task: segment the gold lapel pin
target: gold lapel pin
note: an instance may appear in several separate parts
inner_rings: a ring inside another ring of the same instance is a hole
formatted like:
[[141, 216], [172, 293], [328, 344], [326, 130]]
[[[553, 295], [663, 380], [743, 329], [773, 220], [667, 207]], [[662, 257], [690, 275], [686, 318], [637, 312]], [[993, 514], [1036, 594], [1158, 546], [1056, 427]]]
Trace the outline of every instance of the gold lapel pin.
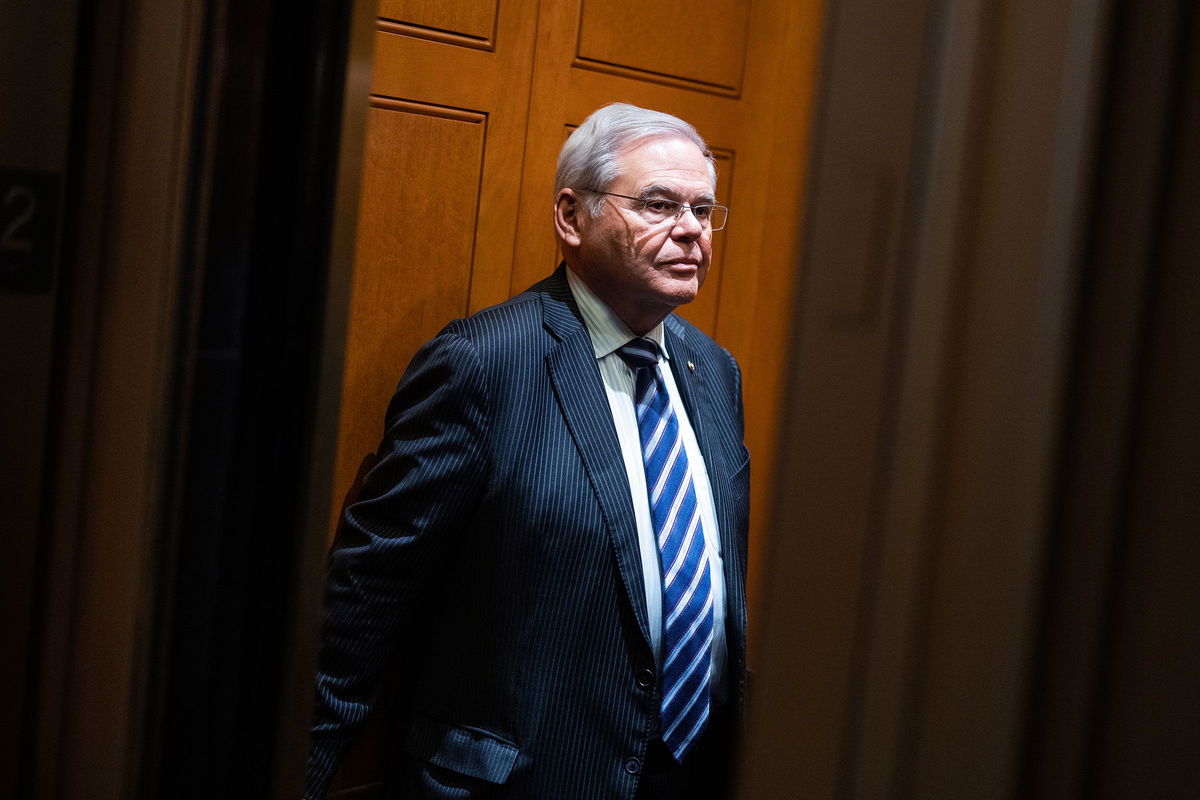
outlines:
[[689, 371], [694, 372], [695, 370], [695, 365], [690, 359], [687, 363], [687, 368], [688, 366]]

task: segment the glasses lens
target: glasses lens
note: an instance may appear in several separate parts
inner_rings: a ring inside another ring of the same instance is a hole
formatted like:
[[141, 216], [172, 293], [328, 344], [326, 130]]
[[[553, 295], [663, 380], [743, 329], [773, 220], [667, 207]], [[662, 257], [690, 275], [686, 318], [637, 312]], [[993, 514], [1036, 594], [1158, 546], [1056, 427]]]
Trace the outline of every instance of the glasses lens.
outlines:
[[727, 220], [728, 212], [728, 207], [714, 205], [709, 207], [709, 216], [706, 221], [714, 232], [724, 228]]
[[[650, 224], [657, 224], [672, 220], [678, 220], [685, 204], [665, 199], [654, 199], [643, 201], [641, 216]], [[720, 230], [725, 226], [728, 210], [725, 206], [703, 204], [688, 207], [695, 218], [705, 229]]]
[[642, 216], [651, 224], [657, 224], [675, 216], [680, 208], [680, 204], [673, 201], [661, 199], [654, 199], [643, 202]]

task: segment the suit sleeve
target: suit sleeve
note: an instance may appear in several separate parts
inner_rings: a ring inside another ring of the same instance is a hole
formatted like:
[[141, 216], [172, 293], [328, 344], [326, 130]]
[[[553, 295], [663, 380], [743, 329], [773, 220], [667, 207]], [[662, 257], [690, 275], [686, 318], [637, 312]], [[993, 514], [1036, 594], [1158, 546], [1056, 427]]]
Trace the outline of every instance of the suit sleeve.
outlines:
[[447, 558], [456, 546], [456, 536], [476, 507], [487, 477], [487, 392], [478, 356], [471, 342], [448, 328], [415, 355], [388, 408], [385, 433], [375, 467], [367, 474], [358, 500], [347, 508], [339, 540], [330, 557], [322, 641], [316, 683], [316, 704], [305, 797], [322, 797], [344, 751], [359, 734], [377, 696], [383, 669], [407, 656], [397, 648]]

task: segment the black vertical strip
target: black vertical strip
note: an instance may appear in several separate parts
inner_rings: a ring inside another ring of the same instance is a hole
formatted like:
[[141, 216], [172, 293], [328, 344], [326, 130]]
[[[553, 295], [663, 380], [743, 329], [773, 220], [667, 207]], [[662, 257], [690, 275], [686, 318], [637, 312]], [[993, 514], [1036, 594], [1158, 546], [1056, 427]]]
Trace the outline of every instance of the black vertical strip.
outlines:
[[169, 518], [160, 541], [157, 613], [152, 657], [156, 685], [150, 688], [140, 793], [141, 797], [271, 797], [286, 665], [285, 646], [293, 615], [291, 599], [302, 552], [302, 515], [312, 439], [332, 222], [339, 132], [351, 5], [330, 0], [209, 4], [200, 84], [189, 219], [196, 224], [188, 249], [178, 365], [175, 470], [168, 493]]
[[[60, 485], [61, 459], [54, 454], [62, 453], [64, 402], [70, 377], [68, 369], [73, 323], [80, 318], [92, 319], [76, 310], [76, 287], [80, 242], [80, 224], [88, 150], [89, 123], [94, 113], [93, 94], [111, 73], [112, 65], [108, 58], [95, 52], [96, 27], [103, 22], [98, 9], [92, 3], [77, 3], [75, 9], [75, 53], [70, 96], [71, 112], [65, 177], [60, 200], [63, 209], [59, 230], [60, 244], [53, 267], [55, 273], [54, 328], [44, 442], [39, 515], [39, 531], [34, 564], [35, 574], [30, 633], [26, 646], [16, 651], [29, 660], [22, 700], [19, 770], [17, 777], [18, 797], [31, 796], [36, 782], [36, 751], [45, 673], [39, 661], [44, 655], [49, 630], [45, 621], [51, 604], [49, 594], [54, 583], [48, 578], [54, 566], [55, 525], [61, 512], [59, 498], [66, 488]], [[103, 74], [98, 79], [92, 75], [97, 70]]]
[[1032, 798], [1090, 798], [1102, 795], [1099, 735], [1108, 687], [1107, 671], [1127, 525], [1129, 477], [1137, 435], [1137, 393], [1144, 380], [1146, 336], [1158, 259], [1161, 220], [1172, 168], [1171, 144], [1184, 85], [1180, 80], [1190, 3], [1174, 0], [1150, 4], [1116, 0], [1114, 8], [1092, 184], [1095, 188], [1080, 279], [1069, 380], [1061, 414], [1065, 420], [1046, 562], [1047, 569], [1029, 697], [1020, 796]]
[[[1200, 44], [1200, 12], [1193, 1], [1181, 0], [1145, 5], [1126, 0], [1128, 13], [1144, 15], [1167, 33], [1161, 72], [1145, 71], [1135, 49], [1125, 67], [1144, 84], [1166, 86], [1164, 112], [1157, 134], [1155, 193], [1149, 198], [1151, 224], [1145, 253], [1143, 309], [1136, 339], [1138, 347], [1128, 423], [1127, 448], [1123, 455], [1120, 504], [1114, 520], [1115, 532], [1103, 608], [1103, 633], [1097, 651], [1080, 798], [1116, 797], [1129, 778], [1124, 775], [1112, 790], [1107, 773], [1112, 766], [1105, 761], [1113, 747], [1133, 744], [1141, 732], [1114, 733], [1112, 715], [1115, 694], [1122, 692], [1133, 693], [1137, 687], [1121, 686], [1116, 662], [1129, 643], [1123, 641], [1121, 626], [1129, 593], [1139, 576], [1126, 570], [1132, 554], [1145, 545], [1132, 537], [1144, 532], [1136, 507], [1144, 502], [1137, 472], [1160, 422], [1152, 418], [1154, 382], [1152, 375], [1170, 314], [1163, 292], [1173, 269], [1171, 247], [1184, 226], [1193, 226], [1197, 220], [1187, 218], [1189, 193], [1194, 193], [1197, 156], [1196, 101], [1200, 83], [1200, 62], [1195, 55]], [[1165, 758], [1147, 766], [1156, 771], [1147, 796], [1191, 798], [1196, 792], [1193, 746], [1165, 747]], [[1194, 690], [1186, 690], [1166, 671], [1155, 667], [1156, 676], [1177, 704], [1176, 711], [1184, 720], [1196, 707]], [[1194, 713], [1188, 722], [1161, 718], [1150, 738], [1159, 745], [1165, 745], [1168, 737], [1195, 736], [1197, 729]], [[1194, 617], [1196, 605], [1157, 610]], [[1178, 381], [1169, 381], [1166, 391], [1191, 391]], [[1179, 535], [1195, 535], [1195, 519]], [[1178, 518], [1167, 515], [1162, 525], [1178, 524]], [[1188, 555], [1186, 551], [1175, 554], [1185, 566]], [[1156, 653], [1137, 653], [1140, 658], [1156, 658]]]

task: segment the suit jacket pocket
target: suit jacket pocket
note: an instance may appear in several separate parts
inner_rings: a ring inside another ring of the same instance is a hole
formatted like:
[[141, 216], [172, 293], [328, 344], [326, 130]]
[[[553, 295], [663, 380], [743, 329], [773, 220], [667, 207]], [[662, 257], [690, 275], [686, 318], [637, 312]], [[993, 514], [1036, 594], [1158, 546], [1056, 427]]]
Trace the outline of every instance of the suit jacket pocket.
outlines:
[[449, 725], [418, 715], [414, 717], [403, 746], [407, 753], [432, 765], [489, 783], [502, 784], [507, 780], [519, 754], [519, 748], [514, 744], [491, 732], [475, 727]]

